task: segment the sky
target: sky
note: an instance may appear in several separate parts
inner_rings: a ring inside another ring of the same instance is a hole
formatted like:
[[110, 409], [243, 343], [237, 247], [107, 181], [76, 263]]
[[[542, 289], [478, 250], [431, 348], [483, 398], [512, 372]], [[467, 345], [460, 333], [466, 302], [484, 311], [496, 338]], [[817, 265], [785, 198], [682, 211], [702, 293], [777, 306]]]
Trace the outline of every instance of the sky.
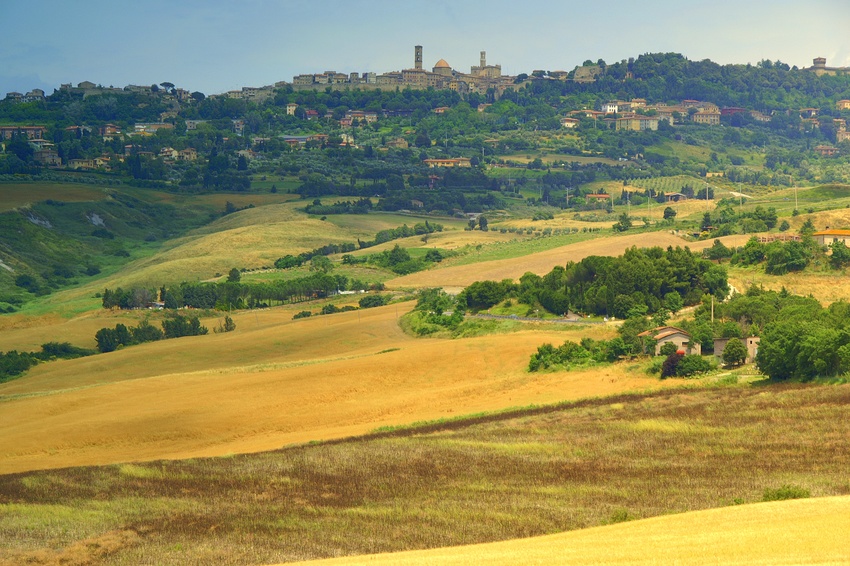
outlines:
[[531, 73], [534, 69], [569, 71], [586, 60], [614, 62], [647, 53], [677, 52], [692, 60], [709, 59], [718, 63], [754, 64], [765, 58], [807, 68], [815, 57], [826, 57], [828, 66], [850, 66], [850, 0], [717, 0], [706, 2], [608, 0], [604, 2], [578, 2], [571, 0], [491, 0], [475, 2], [460, 0], [173, 0], [0, 0], [0, 95], [42, 88], [48, 94], [63, 83], [90, 81], [105, 86], [148, 85], [167, 81], [187, 90], [213, 94], [248, 86], [258, 87], [291, 80], [295, 74], [329, 71], [378, 73], [413, 67], [414, 45], [423, 45], [424, 68], [429, 69], [441, 58], [463, 73], [479, 62], [479, 51], [487, 51], [487, 64], [501, 64], [503, 74]]

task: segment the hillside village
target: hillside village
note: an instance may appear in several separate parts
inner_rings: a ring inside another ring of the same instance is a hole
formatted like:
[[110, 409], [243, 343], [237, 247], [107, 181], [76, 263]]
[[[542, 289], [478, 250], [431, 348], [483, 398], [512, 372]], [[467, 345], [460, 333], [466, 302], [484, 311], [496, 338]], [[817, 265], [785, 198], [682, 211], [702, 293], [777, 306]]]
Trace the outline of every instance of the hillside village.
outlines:
[[[250, 159], [269, 157], [265, 150], [285, 145], [293, 149], [313, 145], [326, 146], [329, 138], [335, 147], [361, 147], [366, 143], [374, 147], [373, 140], [361, 140], [357, 132], [368, 126], [377, 131], [386, 120], [412, 118], [414, 109], [384, 102], [361, 108], [310, 103], [314, 92], [337, 93], [356, 91], [392, 92], [401, 89], [452, 92], [460, 100], [472, 101], [480, 114], [499, 111], [492, 106], [509, 92], [534, 91], [550, 83], [569, 83], [594, 86], [603, 80], [622, 75], [621, 83], [640, 82], [640, 57], [609, 66], [587, 62], [570, 73], [535, 71], [530, 75], [502, 76], [500, 66], [487, 64], [485, 52], [481, 52], [480, 63], [465, 73], [454, 70], [442, 59], [429, 72], [423, 68], [423, 47], [415, 46], [413, 68], [381, 75], [328, 72], [294, 77], [292, 83], [280, 82], [261, 88], [248, 87], [210, 97], [165, 83], [148, 87], [133, 85], [122, 88], [103, 87], [87, 80], [76, 85], [64, 84], [48, 97], [39, 88], [25, 94], [9, 92], [2, 103], [42, 106], [95, 97], [104, 105], [115, 107], [116, 96], [143, 97], [161, 110], [157, 113], [145, 112], [147, 121], [99, 120], [63, 125], [61, 135], [56, 129], [58, 124], [31, 123], [0, 126], [0, 138], [7, 140], [16, 134], [25, 136], [32, 149], [31, 161], [46, 168], [113, 171], [129, 154], [168, 165], [197, 160], [199, 148], [191, 146], [191, 133], [212, 125], [204, 106], [218, 99], [230, 117], [226, 130], [245, 141], [233, 143], [235, 157]], [[595, 104], [572, 109], [569, 105], [552, 108], [551, 114], [565, 130], [578, 130], [583, 120], [590, 120], [594, 130], [635, 131], [657, 131], [660, 123], [674, 126], [689, 123], [706, 126], [762, 124], [768, 127], [780, 118], [792, 121], [801, 133], [825, 132], [823, 143], [809, 144], [809, 150], [822, 157], [838, 157], [841, 143], [850, 140], [846, 114], [850, 109], [850, 98], [838, 99], [829, 107], [748, 108], [692, 99], [649, 101], [645, 98], [613, 99], [597, 95]], [[246, 113], [251, 111], [243, 104], [278, 107], [288, 117], [317, 124], [310, 127], [288, 120], [283, 128], [249, 122], [246, 130]], [[827, 67], [824, 58], [815, 58], [813, 66], [802, 71], [819, 77], [848, 76], [847, 69]], [[381, 136], [380, 149], [405, 149], [417, 144], [411, 136]], [[63, 149], [61, 139], [88, 138], [87, 148]], [[176, 149], [156, 135], [160, 130], [184, 137]], [[454, 165], [455, 155], [440, 163], [429, 156], [428, 167]], [[439, 116], [452, 107], [440, 104], [429, 109]], [[218, 117], [215, 129], [223, 127]], [[107, 118], [109, 111], [98, 113]], [[99, 143], [90, 143], [96, 135]], [[232, 106], [238, 100], [243, 106]]]

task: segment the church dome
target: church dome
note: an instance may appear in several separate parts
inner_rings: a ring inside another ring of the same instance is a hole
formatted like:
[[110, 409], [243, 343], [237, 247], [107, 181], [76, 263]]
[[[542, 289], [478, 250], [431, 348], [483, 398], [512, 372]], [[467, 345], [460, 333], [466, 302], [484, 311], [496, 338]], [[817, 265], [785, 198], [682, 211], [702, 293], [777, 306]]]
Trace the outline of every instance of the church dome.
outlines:
[[444, 60], [446, 59], [440, 59], [433, 68], [449, 68], [450, 70], [451, 66]]

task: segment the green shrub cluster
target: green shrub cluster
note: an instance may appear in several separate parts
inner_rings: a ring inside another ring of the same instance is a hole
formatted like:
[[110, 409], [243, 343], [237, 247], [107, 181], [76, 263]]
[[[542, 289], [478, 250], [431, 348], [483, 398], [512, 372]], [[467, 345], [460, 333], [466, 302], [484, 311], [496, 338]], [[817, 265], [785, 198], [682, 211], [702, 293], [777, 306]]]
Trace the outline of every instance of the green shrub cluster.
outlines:
[[94, 351], [73, 346], [69, 343], [50, 342], [41, 345], [41, 352], [19, 352], [15, 350], [0, 353], [0, 383], [20, 375], [39, 362], [60, 359], [72, 359], [92, 355]]
[[662, 364], [661, 369], [661, 379], [671, 377], [691, 377], [698, 374], [708, 372], [715, 368], [714, 364], [708, 359], [698, 355], [685, 355], [675, 352], [667, 356]]
[[531, 356], [528, 367], [529, 371], [536, 371], [559, 368], [568, 369], [572, 367], [587, 365], [595, 363], [612, 362], [629, 353], [629, 348], [621, 337], [617, 337], [609, 341], [601, 340], [597, 341], [589, 338], [583, 338], [580, 343], [568, 341], [556, 348], [547, 343], [540, 346], [535, 354]]
[[102, 328], [95, 335], [98, 350], [103, 353], [114, 351], [121, 347], [126, 346], [165, 339], [187, 336], [204, 335], [208, 333], [208, 329], [201, 325], [198, 317], [187, 317], [180, 315], [174, 315], [162, 321], [162, 330], [153, 326], [146, 320], [135, 327], [129, 327], [119, 323], [113, 328]]
[[802, 487], [786, 484], [785, 484], [778, 488], [768, 488], [764, 490], [762, 500], [766, 502], [773, 501], [780, 501], [794, 499], [808, 498], [812, 495], [809, 490]]

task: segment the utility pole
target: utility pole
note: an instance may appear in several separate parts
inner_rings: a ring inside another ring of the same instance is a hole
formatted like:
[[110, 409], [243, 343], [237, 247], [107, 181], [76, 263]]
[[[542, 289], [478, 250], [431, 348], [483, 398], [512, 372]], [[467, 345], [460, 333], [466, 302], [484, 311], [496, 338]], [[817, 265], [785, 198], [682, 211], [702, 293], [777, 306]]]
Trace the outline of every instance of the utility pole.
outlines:
[[[795, 196], [795, 211], [799, 211], [798, 205], [797, 192], [797, 188], [798, 187], [794, 186]], [[791, 179], [791, 184], [794, 185], [793, 181], [793, 177], [789, 174], [790, 181]]]

